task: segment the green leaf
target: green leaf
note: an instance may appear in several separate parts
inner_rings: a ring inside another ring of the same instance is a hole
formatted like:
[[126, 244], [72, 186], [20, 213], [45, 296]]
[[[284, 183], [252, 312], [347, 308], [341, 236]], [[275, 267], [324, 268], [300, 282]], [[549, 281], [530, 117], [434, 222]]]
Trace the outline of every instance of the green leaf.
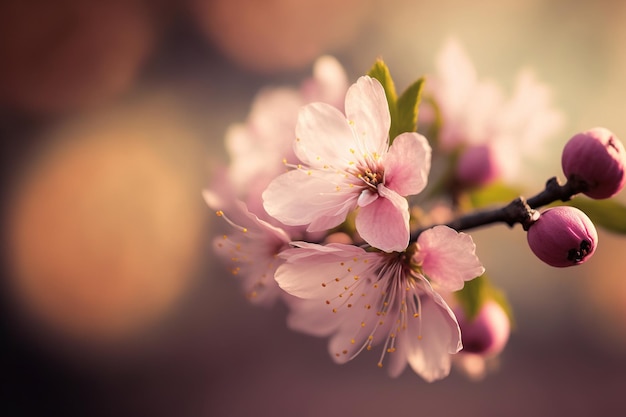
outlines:
[[486, 301], [484, 287], [487, 281], [484, 274], [483, 275], [465, 283], [464, 288], [454, 293], [455, 294], [467, 318], [471, 320], [475, 318], [484, 302]]
[[390, 132], [390, 137], [394, 138], [402, 133], [409, 132], [415, 132], [417, 129], [418, 111], [418, 107], [421, 100], [421, 95], [424, 83], [424, 78], [420, 78], [408, 87], [402, 94], [397, 101], [397, 107], [396, 120], [392, 119], [392, 122]]
[[494, 184], [475, 190], [470, 193], [470, 199], [471, 203], [474, 208], [481, 208], [500, 203], [509, 202], [520, 196], [520, 190], [502, 183], [494, 183]]
[[626, 234], [626, 206], [612, 199], [602, 200], [597, 200], [581, 197], [577, 197], [565, 203], [578, 208], [587, 214], [593, 223], [615, 233]]
[[378, 58], [367, 75], [378, 80], [383, 86], [388, 103], [390, 113], [392, 122], [397, 118], [396, 112], [397, 110], [397, 94], [395, 88], [395, 86], [387, 66], [382, 59]]
[[462, 308], [467, 318], [471, 320], [475, 318], [479, 312], [483, 304], [488, 301], [492, 300], [501, 306], [508, 317], [513, 327], [514, 321], [511, 305], [503, 292], [492, 285], [486, 274], [465, 283], [464, 288], [454, 293]]

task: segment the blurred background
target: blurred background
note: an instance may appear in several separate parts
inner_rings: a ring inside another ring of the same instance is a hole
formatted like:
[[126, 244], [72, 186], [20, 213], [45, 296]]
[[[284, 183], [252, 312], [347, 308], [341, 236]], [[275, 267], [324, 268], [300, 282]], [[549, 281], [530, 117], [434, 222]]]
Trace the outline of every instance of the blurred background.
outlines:
[[550, 268], [532, 256], [520, 229], [495, 228], [473, 232], [479, 255], [495, 283], [506, 290], [516, 312], [516, 326], [508, 346], [491, 375], [475, 383], [456, 370], [445, 380], [429, 385], [407, 370], [399, 379], [389, 379], [367, 354], [342, 367], [332, 364], [324, 341], [287, 330], [284, 307], [262, 308], [251, 306], [211, 253], [214, 213], [205, 206], [200, 192], [208, 183], [213, 165], [227, 161], [222, 139], [229, 124], [244, 121], [257, 90], [266, 85], [297, 85], [311, 73], [311, 63], [323, 52], [338, 57], [352, 81], [368, 70], [378, 56], [385, 58], [400, 89], [434, 69], [434, 58], [446, 39], [454, 35], [465, 47], [481, 78], [493, 78], [509, 92], [519, 68], [531, 67], [539, 79], [552, 87], [554, 100], [568, 118], [561, 136], [547, 149], [544, 178], [560, 174], [559, 149], [572, 134], [601, 124], [626, 139], [623, 98], [626, 92], [626, 3], [607, 0], [588, 2], [525, 0], [520, 1], [320, 0], [57, 1], [9, 0], [0, 4], [0, 142], [2, 146], [2, 208], [1, 415], [162, 416], [369, 416], [380, 415], [553, 416], [624, 415], [626, 379], [626, 238], [600, 230], [598, 252], [586, 265], [566, 270]]

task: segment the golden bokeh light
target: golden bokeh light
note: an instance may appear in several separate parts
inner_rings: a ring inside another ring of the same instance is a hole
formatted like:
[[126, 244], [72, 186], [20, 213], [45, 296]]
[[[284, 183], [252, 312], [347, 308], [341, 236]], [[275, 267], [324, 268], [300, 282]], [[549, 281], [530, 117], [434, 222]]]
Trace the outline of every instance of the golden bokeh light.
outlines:
[[124, 336], [152, 322], [169, 311], [191, 285], [194, 266], [198, 259], [198, 248], [203, 216], [200, 193], [202, 177], [198, 173], [199, 162], [197, 144], [180, 130], [155, 121], [172, 119], [150, 111], [138, 116], [136, 112], [125, 112], [123, 116], [107, 117], [62, 130], [49, 141], [50, 145], [35, 158], [21, 180], [9, 204], [8, 212], [10, 259], [13, 270], [11, 288], [17, 303], [46, 324], [73, 337], [101, 340]]

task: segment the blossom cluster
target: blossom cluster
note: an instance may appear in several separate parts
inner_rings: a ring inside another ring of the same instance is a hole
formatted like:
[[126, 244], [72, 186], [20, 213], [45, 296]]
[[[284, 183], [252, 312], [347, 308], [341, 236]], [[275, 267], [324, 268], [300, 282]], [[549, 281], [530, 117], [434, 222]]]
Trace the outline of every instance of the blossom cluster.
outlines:
[[[396, 377], [408, 366], [428, 382], [448, 376], [454, 356], [484, 360], [499, 354], [508, 340], [510, 312], [503, 297], [488, 280], [471, 236], [441, 222], [435, 212], [459, 212], [459, 194], [498, 179], [505, 182], [515, 176], [500, 168], [519, 166], [524, 153], [519, 144], [537, 143], [549, 137], [561, 122], [561, 114], [552, 108], [546, 88], [527, 75], [521, 75], [519, 89], [508, 103], [494, 84], [477, 81], [474, 70], [458, 44], [451, 42], [444, 49], [431, 84], [419, 80], [398, 97], [385, 64], [380, 62], [350, 85], [340, 64], [329, 56], [317, 60], [312, 76], [298, 88], [274, 88], [263, 90], [256, 98], [247, 122], [230, 127], [225, 142], [231, 158], [230, 165], [215, 174], [213, 185], [203, 192], [206, 201], [230, 226], [227, 232], [215, 238], [214, 249], [234, 276], [240, 277], [247, 297], [255, 304], [269, 305], [281, 299], [289, 308], [288, 324], [292, 329], [329, 339], [329, 353], [336, 363], [345, 363], [364, 351], [379, 351], [377, 364]], [[561, 217], [539, 213], [527, 205], [530, 220], [524, 222], [532, 251], [541, 259], [556, 266], [580, 263], [595, 250], [597, 238], [592, 222], [566, 215], [576, 232], [552, 233], [562, 222]], [[426, 192], [434, 153], [445, 156], [451, 176], [444, 176]], [[564, 163], [565, 175], [591, 178], [587, 170], [579, 175], [575, 163]], [[423, 114], [418, 112], [422, 95], [427, 96]], [[585, 190], [592, 193], [590, 179]]]

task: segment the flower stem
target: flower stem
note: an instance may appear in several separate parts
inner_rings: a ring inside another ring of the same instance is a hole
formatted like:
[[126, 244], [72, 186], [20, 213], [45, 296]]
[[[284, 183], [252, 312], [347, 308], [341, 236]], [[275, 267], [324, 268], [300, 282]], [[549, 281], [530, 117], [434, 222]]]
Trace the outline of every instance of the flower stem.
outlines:
[[[539, 214], [535, 209], [546, 205], [556, 201], [567, 201], [580, 192], [584, 191], [585, 185], [576, 181], [569, 181], [561, 186], [555, 176], [547, 181], [544, 189], [536, 195], [530, 198], [526, 199], [520, 196], [506, 205], [493, 209], [474, 212], [457, 218], [445, 224], [447, 226], [459, 231], [463, 231], [495, 223], [506, 223], [510, 228], [519, 222], [526, 231], [532, 223], [538, 219]], [[411, 241], [415, 241], [422, 232], [434, 226], [434, 224], [430, 226], [418, 229], [411, 234]]]

